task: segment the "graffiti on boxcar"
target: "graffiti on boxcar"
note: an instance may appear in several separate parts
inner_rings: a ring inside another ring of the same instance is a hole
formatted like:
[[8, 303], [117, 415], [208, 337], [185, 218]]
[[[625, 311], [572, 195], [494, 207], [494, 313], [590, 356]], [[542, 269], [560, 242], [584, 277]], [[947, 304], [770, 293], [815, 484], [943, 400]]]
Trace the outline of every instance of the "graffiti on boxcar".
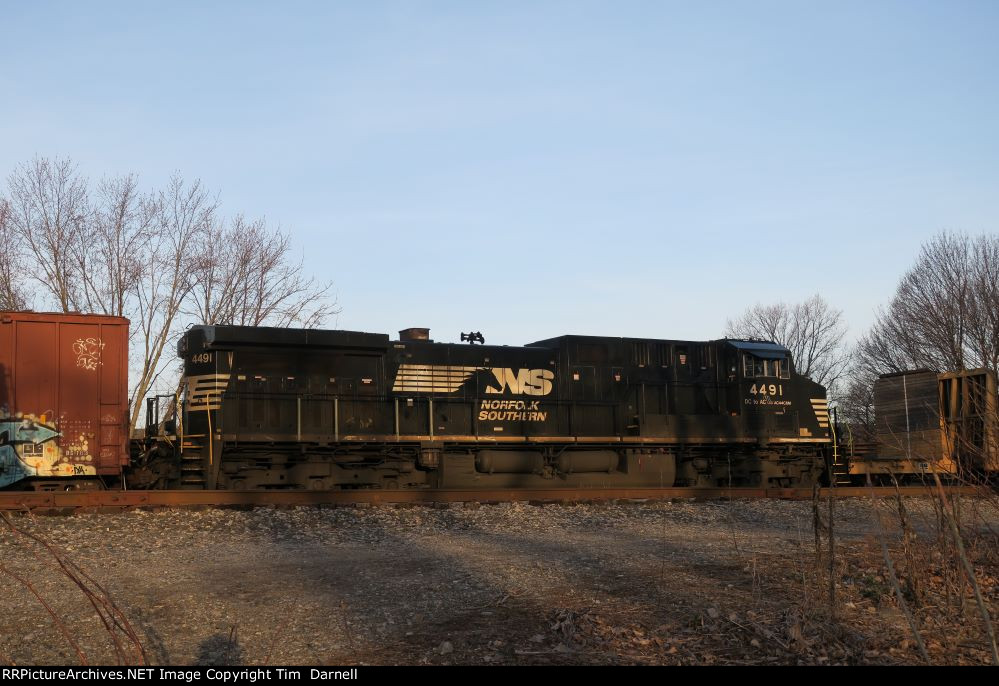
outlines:
[[25, 478], [36, 476], [66, 476], [95, 475], [96, 471], [86, 435], [81, 433], [77, 439], [67, 443], [64, 451], [56, 439], [64, 435], [53, 424], [47, 423], [45, 415], [23, 414], [12, 416], [5, 412], [0, 420], [0, 488]]
[[73, 344], [73, 352], [76, 356], [76, 365], [90, 371], [94, 371], [102, 364], [101, 359], [101, 352], [105, 345], [101, 338], [78, 338]]

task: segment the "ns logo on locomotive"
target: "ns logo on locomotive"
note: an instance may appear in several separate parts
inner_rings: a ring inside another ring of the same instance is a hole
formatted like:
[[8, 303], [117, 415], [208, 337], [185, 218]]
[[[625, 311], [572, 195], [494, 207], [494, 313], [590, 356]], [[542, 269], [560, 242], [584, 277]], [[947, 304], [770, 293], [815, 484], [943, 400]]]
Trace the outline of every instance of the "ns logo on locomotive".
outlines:
[[[6, 431], [0, 438], [0, 485], [16, 488], [70, 488], [127, 483], [130, 488], [293, 489], [512, 488], [753, 485], [795, 486], [815, 484], [823, 469], [823, 449], [831, 443], [825, 389], [796, 373], [788, 349], [772, 343], [740, 340], [688, 341], [567, 335], [519, 346], [470, 345], [433, 342], [427, 329], [404, 329], [398, 337], [362, 332], [195, 325], [177, 343], [185, 369], [177, 396], [147, 398], [146, 427], [139, 435], [127, 436], [127, 319], [97, 316], [6, 313], [0, 326], [0, 362], [5, 368]], [[73, 341], [100, 341], [77, 348], [88, 353], [83, 365], [75, 365]]]

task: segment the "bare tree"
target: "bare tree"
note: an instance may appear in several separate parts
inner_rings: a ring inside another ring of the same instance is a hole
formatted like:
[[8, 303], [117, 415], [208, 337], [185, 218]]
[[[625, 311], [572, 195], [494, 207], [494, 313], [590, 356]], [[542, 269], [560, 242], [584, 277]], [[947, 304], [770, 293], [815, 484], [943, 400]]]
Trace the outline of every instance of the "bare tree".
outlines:
[[141, 348], [143, 362], [131, 399], [130, 431], [137, 425], [141, 407], [139, 400], [145, 396], [164, 369], [163, 352], [168, 342], [172, 341], [182, 328], [179, 315], [184, 301], [193, 288], [192, 256], [200, 238], [208, 231], [215, 221], [218, 203], [197, 181], [188, 185], [176, 174], [169, 182], [167, 189], [151, 200], [152, 232], [142, 255], [141, 279], [136, 282], [134, 289], [136, 303], [133, 325], [137, 322], [140, 339], [135, 348]]
[[36, 158], [32, 161], [18, 166], [8, 179], [10, 214], [9, 220], [15, 232], [25, 247], [34, 268], [27, 273], [39, 286], [41, 291], [50, 294], [62, 312], [78, 311], [80, 305], [80, 276], [77, 262], [74, 258], [74, 247], [78, 244], [89, 213], [86, 182], [77, 173], [76, 166], [68, 159]]
[[973, 239], [965, 235], [944, 232], [923, 245], [916, 263], [903, 277], [890, 304], [878, 312], [874, 325], [858, 344], [859, 361], [870, 375], [924, 367], [939, 370], [961, 370], [983, 366], [994, 370], [999, 366], [999, 236], [981, 236]]
[[873, 441], [875, 436], [874, 383], [877, 377], [861, 370], [853, 370], [851, 374], [845, 379], [844, 390], [838, 400], [837, 406], [840, 417], [849, 426], [854, 440], [867, 441]]
[[28, 298], [23, 283], [23, 258], [20, 247], [20, 242], [10, 220], [11, 211], [9, 202], [0, 197], [0, 242], [5, 246], [3, 259], [0, 259], [0, 310], [19, 310], [26, 309], [28, 305]]
[[992, 235], [981, 235], [974, 240], [972, 248], [973, 264], [971, 269], [969, 315], [965, 342], [970, 353], [967, 358], [971, 365], [999, 371], [999, 237]]
[[136, 288], [143, 275], [143, 256], [152, 238], [151, 231], [158, 203], [139, 192], [137, 178], [130, 174], [120, 177], [103, 179], [97, 187], [97, 203], [88, 215], [90, 219], [84, 226], [74, 247], [73, 256], [79, 275], [79, 299], [85, 311], [117, 316], [131, 316], [135, 303]]
[[757, 305], [749, 309], [737, 320], [727, 322], [725, 336], [731, 338], [766, 339], [783, 345], [791, 351], [796, 369], [801, 374], [827, 387], [833, 387], [844, 374], [849, 362], [849, 353], [844, 341], [847, 329], [842, 311], [834, 309], [821, 296], [817, 295], [801, 303], [793, 304]]
[[192, 267], [194, 283], [192, 296], [185, 307], [185, 312], [199, 321], [216, 324], [313, 328], [320, 325], [337, 312], [336, 305], [329, 297], [331, 284], [318, 282], [304, 276], [302, 262], [291, 259], [291, 237], [279, 230], [270, 230], [263, 219], [249, 221], [240, 214], [227, 223], [219, 223], [200, 236]]
[[69, 159], [37, 158], [16, 168], [8, 178], [7, 197], [0, 197], [0, 239], [6, 239], [5, 261], [0, 262], [0, 308], [24, 309], [33, 293], [49, 307], [127, 317], [132, 321], [129, 357], [133, 360], [130, 429], [135, 427], [140, 415], [140, 399], [155, 388], [173, 391], [176, 386], [174, 358], [163, 351], [191, 321], [205, 323], [311, 327], [320, 325], [338, 310], [328, 296], [331, 286], [305, 276], [302, 261], [293, 259], [290, 235], [268, 227], [263, 220], [248, 221], [240, 214], [227, 223], [218, 217], [219, 202], [197, 181], [188, 185], [176, 174], [163, 191], [142, 193], [135, 174], [103, 179], [91, 187]]

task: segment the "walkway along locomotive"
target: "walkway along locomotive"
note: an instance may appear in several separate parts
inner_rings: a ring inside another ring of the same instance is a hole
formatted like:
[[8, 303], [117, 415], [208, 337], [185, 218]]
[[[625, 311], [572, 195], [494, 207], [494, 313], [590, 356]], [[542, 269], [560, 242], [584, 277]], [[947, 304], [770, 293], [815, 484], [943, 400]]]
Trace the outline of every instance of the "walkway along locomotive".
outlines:
[[[179, 340], [178, 351], [185, 368], [177, 402], [151, 397], [144, 435], [127, 440], [127, 319], [89, 315], [0, 313], [0, 406], [0, 487], [57, 489], [125, 483], [129, 488], [267, 489], [592, 487], [633, 486], [798, 486], [814, 484], [823, 472], [823, 452], [831, 442], [825, 388], [795, 373], [788, 350], [773, 343], [731, 340], [700, 342], [562, 335], [521, 347], [434, 343], [424, 328], [403, 330], [398, 340], [372, 333], [223, 326], [193, 326]], [[158, 416], [168, 405], [180, 410], [163, 418]]]

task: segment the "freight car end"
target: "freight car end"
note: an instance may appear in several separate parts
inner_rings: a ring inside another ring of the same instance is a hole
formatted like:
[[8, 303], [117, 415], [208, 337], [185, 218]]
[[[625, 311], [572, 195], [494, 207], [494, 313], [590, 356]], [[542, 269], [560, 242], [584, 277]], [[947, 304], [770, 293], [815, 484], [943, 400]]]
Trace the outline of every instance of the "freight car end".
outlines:
[[128, 319], [94, 315], [21, 312], [4, 312], [0, 314], [0, 488], [11, 485], [50, 490], [100, 486], [102, 477], [117, 480], [128, 463], [126, 434], [127, 418], [127, 365]]

